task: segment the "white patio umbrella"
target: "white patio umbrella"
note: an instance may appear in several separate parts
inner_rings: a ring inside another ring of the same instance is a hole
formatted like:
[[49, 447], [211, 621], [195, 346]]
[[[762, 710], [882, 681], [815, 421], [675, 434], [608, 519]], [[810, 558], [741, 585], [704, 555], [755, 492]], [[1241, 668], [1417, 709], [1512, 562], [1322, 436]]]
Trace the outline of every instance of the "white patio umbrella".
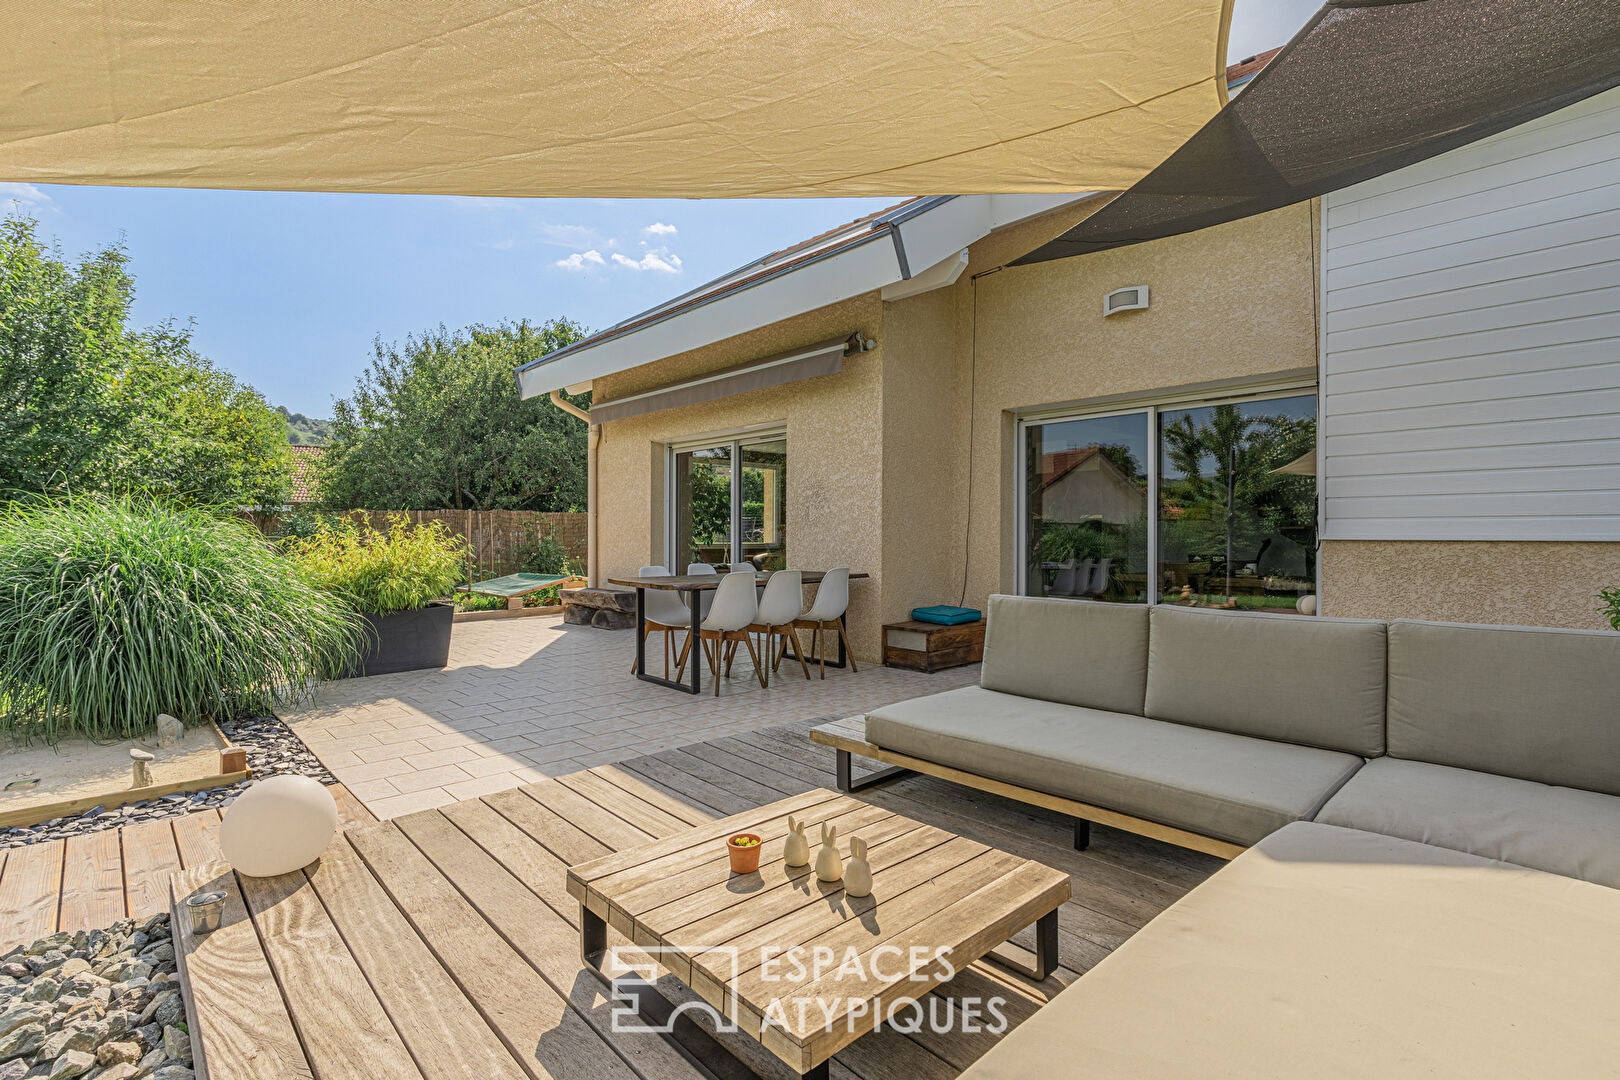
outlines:
[[267, 189], [540, 196], [804, 196], [1078, 191], [1127, 188], [1164, 159], [1221, 108], [1229, 0], [1059, 0], [1041, 5], [987, 0], [943, 4], [903, 0], [540, 0], [350, 0], [220, 0], [187, 4], [166, 0], [7, 0], [0, 81], [0, 181]]

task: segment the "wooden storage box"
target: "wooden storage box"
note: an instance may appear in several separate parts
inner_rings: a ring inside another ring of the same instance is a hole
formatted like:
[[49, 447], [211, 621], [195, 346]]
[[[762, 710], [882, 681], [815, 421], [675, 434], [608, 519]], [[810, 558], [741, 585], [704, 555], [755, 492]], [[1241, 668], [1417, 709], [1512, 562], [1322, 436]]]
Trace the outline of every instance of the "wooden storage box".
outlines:
[[884, 626], [884, 665], [931, 672], [981, 661], [983, 653], [985, 621], [951, 626], [909, 620]]

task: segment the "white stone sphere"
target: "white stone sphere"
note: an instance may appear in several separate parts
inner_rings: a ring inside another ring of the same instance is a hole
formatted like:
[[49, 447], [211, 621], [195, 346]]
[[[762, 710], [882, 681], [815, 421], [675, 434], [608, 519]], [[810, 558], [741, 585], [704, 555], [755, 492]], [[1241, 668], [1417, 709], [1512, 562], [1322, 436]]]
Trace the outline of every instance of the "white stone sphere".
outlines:
[[1315, 615], [1317, 610], [1317, 596], [1313, 594], [1301, 596], [1297, 603], [1296, 609], [1300, 614], [1307, 615]]
[[315, 861], [326, 850], [338, 827], [338, 814], [335, 800], [319, 781], [300, 775], [278, 775], [254, 783], [225, 811], [218, 836], [223, 856], [238, 872], [251, 877], [268, 877], [293, 872]]

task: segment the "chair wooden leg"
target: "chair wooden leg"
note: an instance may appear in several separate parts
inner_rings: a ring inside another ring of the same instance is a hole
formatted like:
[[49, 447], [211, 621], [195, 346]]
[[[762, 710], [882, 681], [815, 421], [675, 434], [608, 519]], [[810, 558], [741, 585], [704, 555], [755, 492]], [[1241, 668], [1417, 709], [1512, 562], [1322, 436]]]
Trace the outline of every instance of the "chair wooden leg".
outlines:
[[743, 637], [743, 641], [755, 666], [756, 674], [762, 688], [766, 688], [765, 666], [760, 664], [758, 655], [755, 649], [751, 636], [745, 633]]
[[[801, 641], [798, 637], [796, 628], [788, 628], [788, 632], [792, 635], [794, 657], [800, 664], [804, 677], [808, 681], [810, 676]], [[788, 640], [784, 636], [784, 641]]]
[[676, 682], [682, 681], [684, 674], [684, 669], [690, 654], [690, 647], [692, 643], [691, 633], [688, 633], [687, 637], [681, 648], [677, 661], [677, 665]]
[[845, 659], [852, 673], [858, 673], [858, 668], [847, 635], [843, 622], [839, 620], [834, 624], [837, 628], [838, 636], [844, 647], [845, 653]]

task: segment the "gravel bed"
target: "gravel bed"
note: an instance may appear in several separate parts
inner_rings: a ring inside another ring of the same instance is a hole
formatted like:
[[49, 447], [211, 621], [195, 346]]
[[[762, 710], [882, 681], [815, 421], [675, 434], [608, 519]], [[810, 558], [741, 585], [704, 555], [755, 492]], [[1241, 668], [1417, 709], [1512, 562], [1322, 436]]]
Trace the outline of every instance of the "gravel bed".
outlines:
[[192, 1055], [168, 914], [140, 921], [123, 920], [104, 930], [59, 932], [0, 956], [0, 1080], [40, 1077], [50, 1080], [193, 1080]]
[[[227, 786], [173, 794], [114, 807], [96, 806], [75, 817], [57, 818], [27, 827], [11, 827], [0, 830], [0, 849], [19, 847], [30, 843], [47, 842], [148, 821], [177, 817], [191, 812], [228, 807], [247, 782]], [[328, 786], [337, 782], [313, 754], [281, 720], [271, 715], [224, 722], [220, 726], [227, 739], [245, 749], [254, 780], [289, 773], [309, 776]], [[1, 1071], [0, 1080], [10, 1079]]]

